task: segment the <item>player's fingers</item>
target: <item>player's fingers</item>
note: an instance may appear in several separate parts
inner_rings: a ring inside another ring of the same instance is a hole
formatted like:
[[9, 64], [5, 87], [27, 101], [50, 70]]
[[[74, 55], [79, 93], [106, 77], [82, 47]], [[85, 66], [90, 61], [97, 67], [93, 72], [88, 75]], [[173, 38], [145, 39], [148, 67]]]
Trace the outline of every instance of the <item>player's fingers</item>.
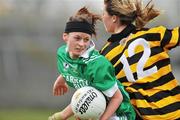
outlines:
[[67, 86], [65, 89], [66, 93], [68, 90]]
[[57, 87], [55, 85], [53, 88], [53, 95], [56, 96], [57, 94]]
[[64, 95], [67, 91], [67, 87], [63, 87], [63, 93]]
[[58, 88], [57, 96], [62, 95], [62, 88]]
[[58, 95], [57, 94], [57, 90], [54, 90], [54, 96]]
[[53, 89], [53, 95], [56, 96], [62, 95], [66, 93], [67, 91], [67, 87], [65, 86], [60, 86]]
[[56, 89], [53, 88], [53, 94], [55, 97], [56, 93]]
[[58, 96], [59, 92], [59, 89], [57, 88], [55, 89], [54, 90], [54, 96]]
[[64, 91], [67, 92], [68, 90], [68, 86], [66, 84], [64, 87]]
[[60, 90], [59, 93], [59, 95], [63, 95], [63, 87], [62, 87], [58, 90]]
[[61, 87], [61, 95], [64, 95], [65, 91], [64, 92], [64, 87]]

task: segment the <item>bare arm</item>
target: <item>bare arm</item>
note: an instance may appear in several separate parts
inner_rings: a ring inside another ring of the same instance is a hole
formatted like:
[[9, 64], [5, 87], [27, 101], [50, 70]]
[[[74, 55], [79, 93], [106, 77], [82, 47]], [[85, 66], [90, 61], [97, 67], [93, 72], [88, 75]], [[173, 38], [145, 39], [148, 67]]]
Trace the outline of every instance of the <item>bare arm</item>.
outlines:
[[[71, 107], [70, 104], [63, 110], [64, 111], [58, 112], [52, 115], [49, 119], [50, 120], [66, 120], [73, 115], [73, 112]], [[77, 120], [79, 120], [78, 118]]]
[[118, 89], [112, 97], [109, 102], [105, 111], [101, 117], [100, 120], [108, 120], [115, 112], [121, 103], [123, 99], [123, 97], [119, 89]]
[[74, 114], [72, 110], [70, 103], [62, 112], [61, 111], [63, 119], [67, 119], [73, 115]]

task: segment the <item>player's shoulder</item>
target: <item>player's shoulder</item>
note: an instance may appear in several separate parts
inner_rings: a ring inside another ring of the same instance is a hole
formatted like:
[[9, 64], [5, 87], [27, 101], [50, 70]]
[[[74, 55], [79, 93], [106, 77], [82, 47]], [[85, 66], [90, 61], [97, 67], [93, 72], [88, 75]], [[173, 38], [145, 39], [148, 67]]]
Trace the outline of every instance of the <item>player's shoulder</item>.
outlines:
[[94, 51], [91, 57], [90, 58], [90, 59], [94, 60], [90, 62], [94, 63], [92, 64], [97, 63], [101, 65], [110, 64], [110, 62], [106, 59], [108, 58], [104, 58], [106, 57], [100, 54], [99, 55], [99, 51]]
[[162, 26], [157, 26], [150, 28], [143, 28], [139, 30], [136, 30], [135, 32], [136, 34], [141, 33], [143, 32], [144, 34], [147, 33], [152, 33], [159, 32], [159, 31], [167, 29], [166, 27], [161, 25]]
[[93, 50], [90, 55], [89, 58], [82, 60], [86, 63], [91, 64], [92, 63], [93, 64], [98, 63], [102, 63], [108, 61], [104, 56], [100, 54], [98, 50]]
[[146, 36], [147, 38], [147, 36], [151, 37], [154, 36], [152, 37], [157, 36], [159, 38], [160, 35], [165, 33], [165, 32], [167, 28], [164, 26], [154, 26], [156, 27], [148, 28], [143, 28], [139, 30], [137, 30], [133, 33], [131, 34], [131, 38], [134, 38]]
[[66, 50], [66, 45], [63, 45], [58, 48], [57, 49], [57, 54], [59, 55], [65, 52]]
[[158, 32], [165, 31], [167, 28], [166, 27], [161, 25], [162, 26], [157, 26], [149, 29], [150, 32]]

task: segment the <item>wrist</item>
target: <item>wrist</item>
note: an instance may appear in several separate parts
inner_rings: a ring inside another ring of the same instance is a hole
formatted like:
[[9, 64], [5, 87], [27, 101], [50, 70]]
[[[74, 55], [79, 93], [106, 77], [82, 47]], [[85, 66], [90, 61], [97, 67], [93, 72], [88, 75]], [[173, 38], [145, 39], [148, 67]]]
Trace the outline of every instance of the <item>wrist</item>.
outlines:
[[56, 120], [63, 120], [62, 115], [62, 114], [63, 113], [59, 112], [57, 113], [56, 113], [53, 115], [55, 119]]

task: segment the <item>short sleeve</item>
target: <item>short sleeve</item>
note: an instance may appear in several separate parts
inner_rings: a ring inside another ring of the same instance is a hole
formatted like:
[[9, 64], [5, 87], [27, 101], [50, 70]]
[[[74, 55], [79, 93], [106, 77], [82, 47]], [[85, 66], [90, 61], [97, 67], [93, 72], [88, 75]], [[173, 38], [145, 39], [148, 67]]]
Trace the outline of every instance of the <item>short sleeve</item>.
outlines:
[[163, 32], [161, 41], [161, 45], [164, 49], [169, 50], [179, 45], [180, 43], [180, 28], [178, 27], [175, 28], [170, 30], [171, 29], [161, 28], [164, 29]]
[[89, 76], [90, 76], [92, 80], [91, 85], [92, 86], [98, 89], [103, 92], [108, 96], [110, 97], [115, 93], [118, 88], [116, 79], [114, 72], [114, 69], [110, 62], [105, 58], [102, 56], [100, 57], [89, 64], [88, 65]]
[[66, 46], [64, 45], [62, 46], [57, 49], [57, 54], [56, 52], [57, 57], [56, 55], [57, 59], [57, 68], [59, 73], [63, 73], [64, 69], [64, 67], [67, 67], [65, 66], [67, 65], [63, 64], [65, 60], [64, 61], [65, 57], [65, 50]]

